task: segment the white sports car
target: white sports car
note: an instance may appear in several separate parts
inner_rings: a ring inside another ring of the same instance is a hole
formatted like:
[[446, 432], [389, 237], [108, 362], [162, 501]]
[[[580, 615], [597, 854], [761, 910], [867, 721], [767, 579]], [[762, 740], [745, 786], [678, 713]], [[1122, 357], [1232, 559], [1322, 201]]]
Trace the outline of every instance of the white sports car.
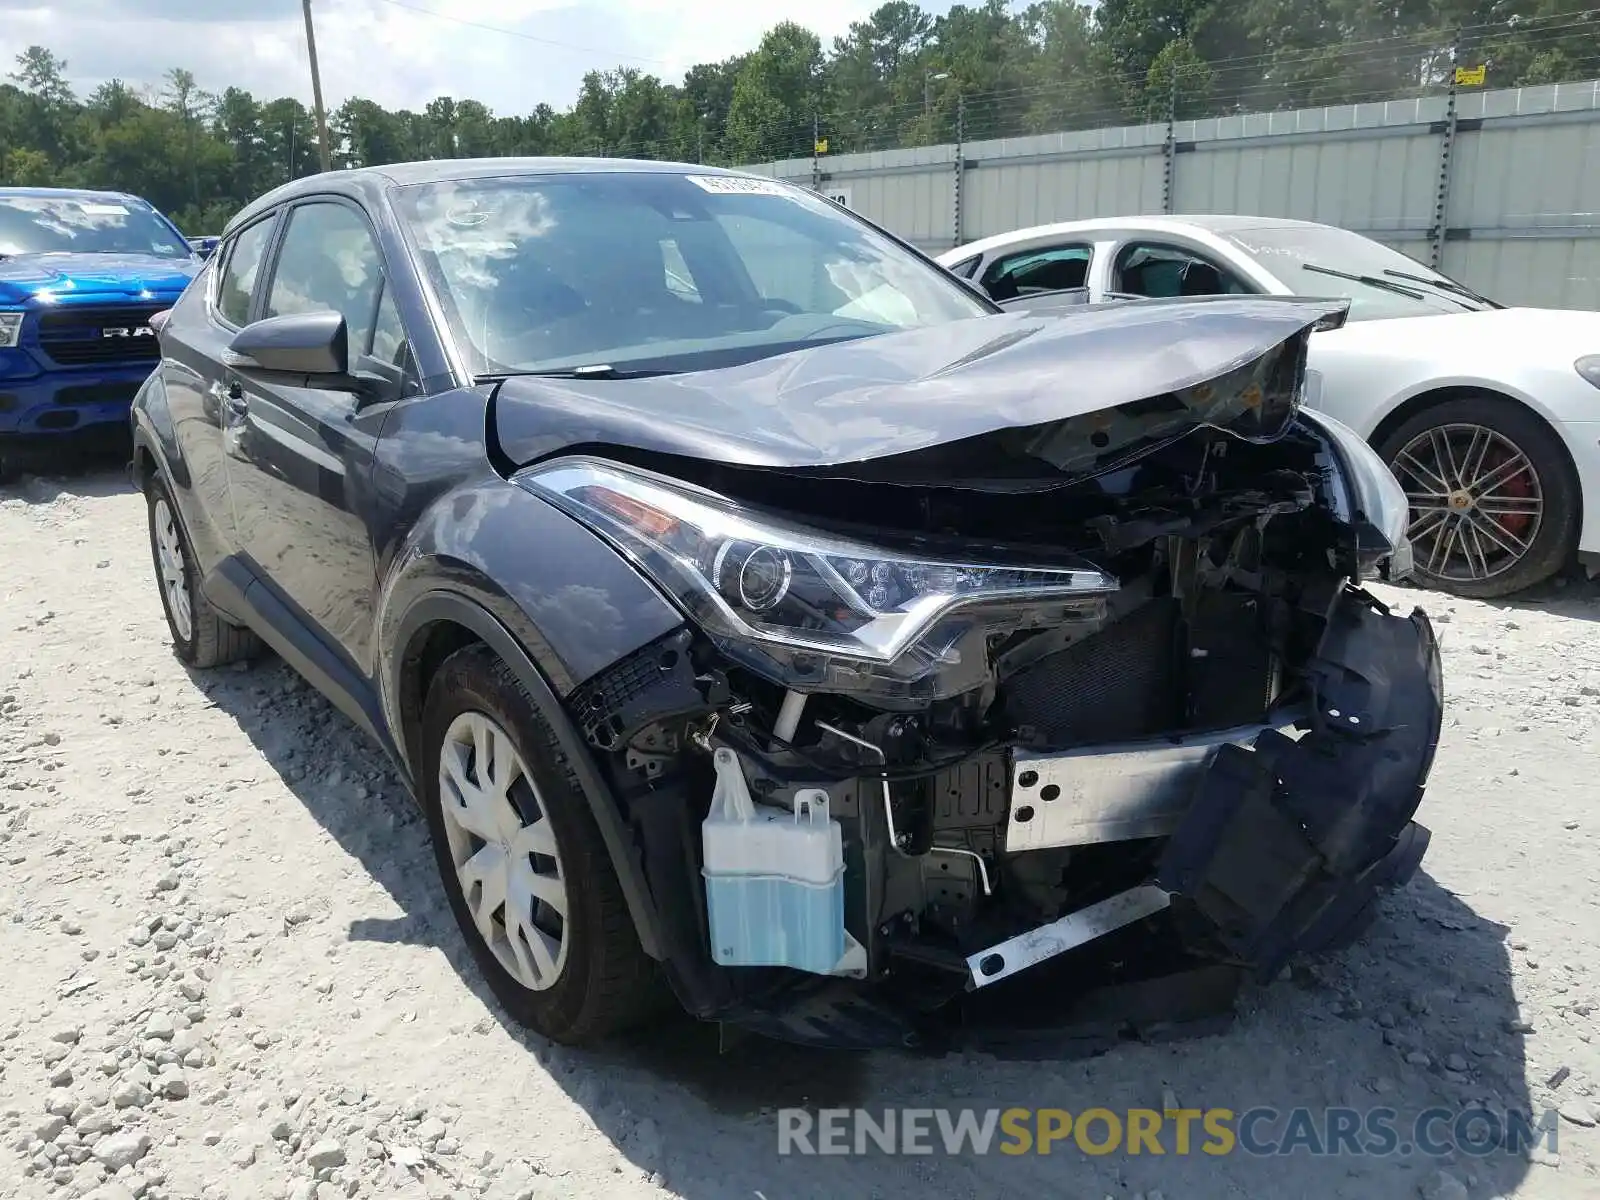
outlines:
[[1362, 433], [1391, 466], [1411, 500], [1411, 536], [1419, 582], [1464, 596], [1504, 596], [1546, 579], [1578, 557], [1593, 574], [1600, 566], [1600, 312], [1503, 307], [1391, 248], [1350, 231], [1308, 222], [1248, 216], [1150, 216], [1086, 220], [1024, 229], [961, 246], [938, 256], [941, 263], [1011, 308], [1046, 304], [1044, 294], [1077, 290], [1086, 301], [1247, 293], [1349, 298], [1348, 322], [1313, 335], [1307, 401]]

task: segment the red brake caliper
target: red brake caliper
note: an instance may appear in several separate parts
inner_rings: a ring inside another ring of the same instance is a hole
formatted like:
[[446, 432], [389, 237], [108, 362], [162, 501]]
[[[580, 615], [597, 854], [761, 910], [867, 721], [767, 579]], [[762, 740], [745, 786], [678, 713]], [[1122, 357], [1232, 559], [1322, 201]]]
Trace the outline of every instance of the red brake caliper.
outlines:
[[[1533, 513], [1502, 514], [1484, 514], [1497, 523], [1507, 532], [1522, 541], [1526, 541], [1526, 532], [1533, 523]], [[1533, 491], [1528, 471], [1523, 470], [1495, 489], [1497, 494], [1520, 499], [1531, 498]], [[1512, 456], [1504, 450], [1496, 448], [1485, 456], [1482, 474], [1488, 475], [1510, 460]]]

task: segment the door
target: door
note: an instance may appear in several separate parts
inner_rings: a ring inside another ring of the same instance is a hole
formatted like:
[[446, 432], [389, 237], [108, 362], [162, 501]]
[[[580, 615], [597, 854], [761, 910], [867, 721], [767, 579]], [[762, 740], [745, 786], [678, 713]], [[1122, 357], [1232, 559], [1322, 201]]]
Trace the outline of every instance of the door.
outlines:
[[[230, 438], [229, 477], [241, 548], [265, 584], [364, 676], [370, 676], [370, 640], [376, 579], [369, 529], [373, 449], [392, 402], [344, 389], [319, 386], [316, 379], [239, 370], [237, 434]], [[352, 373], [377, 349], [391, 363], [403, 360], [405, 340], [394, 304], [385, 293], [383, 263], [369, 223], [356, 205], [332, 199], [310, 201], [291, 207], [259, 312], [264, 317], [323, 310], [337, 311], [345, 317]]]
[[178, 445], [177, 461], [170, 463], [172, 482], [203, 578], [239, 547], [230, 505], [223, 434], [228, 415], [228, 371], [220, 364], [235, 330], [250, 320], [252, 301], [275, 224], [275, 216], [269, 216], [233, 234], [198, 284], [188, 289], [172, 310], [162, 333], [163, 358], [159, 370], [173, 424], [172, 435]]

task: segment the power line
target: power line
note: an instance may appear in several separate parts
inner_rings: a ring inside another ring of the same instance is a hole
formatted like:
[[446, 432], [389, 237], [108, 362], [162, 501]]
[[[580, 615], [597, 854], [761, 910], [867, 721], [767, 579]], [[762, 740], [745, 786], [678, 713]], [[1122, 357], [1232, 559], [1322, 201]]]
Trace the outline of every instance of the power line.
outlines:
[[610, 58], [665, 66], [672, 65], [665, 60], [605, 50], [538, 36], [521, 31], [488, 24], [440, 12], [401, 0], [378, 0], [379, 3], [466, 27], [510, 37], [552, 47]]

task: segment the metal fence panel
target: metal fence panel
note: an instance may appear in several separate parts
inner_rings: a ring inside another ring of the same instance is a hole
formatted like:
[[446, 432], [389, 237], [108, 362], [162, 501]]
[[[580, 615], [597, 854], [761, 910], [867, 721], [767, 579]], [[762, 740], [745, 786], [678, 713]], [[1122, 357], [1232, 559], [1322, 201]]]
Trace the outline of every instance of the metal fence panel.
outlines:
[[1247, 213], [1308, 219], [1358, 230], [1439, 267], [1502, 302], [1600, 309], [1600, 81], [1582, 82], [1172, 122], [789, 160], [749, 168], [819, 189], [931, 252], [1028, 225], [1090, 217], [1159, 212]]

